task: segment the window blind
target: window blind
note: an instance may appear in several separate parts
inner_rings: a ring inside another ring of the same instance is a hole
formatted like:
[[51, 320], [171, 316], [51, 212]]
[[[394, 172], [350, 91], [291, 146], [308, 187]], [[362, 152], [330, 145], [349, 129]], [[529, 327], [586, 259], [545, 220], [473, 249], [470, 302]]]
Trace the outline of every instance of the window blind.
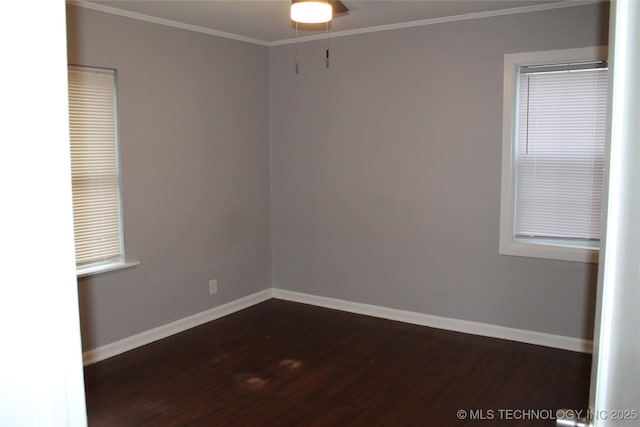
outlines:
[[608, 71], [602, 68], [571, 68], [567, 70], [532, 71], [521, 69], [519, 84], [518, 125], [516, 152], [516, 192], [515, 237], [528, 237], [599, 240], [602, 208], [607, 111]]
[[115, 71], [80, 67], [69, 67], [69, 103], [72, 177], [76, 262], [78, 266], [114, 260], [121, 260], [123, 256], [120, 214], [119, 181], [116, 122]]

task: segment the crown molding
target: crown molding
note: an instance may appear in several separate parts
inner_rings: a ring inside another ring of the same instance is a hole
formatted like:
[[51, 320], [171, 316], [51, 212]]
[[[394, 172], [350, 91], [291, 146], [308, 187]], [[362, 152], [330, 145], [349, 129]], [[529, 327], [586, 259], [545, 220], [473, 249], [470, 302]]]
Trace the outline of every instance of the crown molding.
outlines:
[[[550, 10], [594, 4], [599, 3], [603, 3], [607, 0], [565, 0], [559, 2], [497, 10], [484, 12], [479, 12], [436, 18], [369, 27], [356, 29], [333, 32], [329, 33], [330, 38], [342, 37], [367, 33], [400, 29], [414, 27], [486, 18], [517, 14]], [[317, 40], [325, 40], [327, 36], [323, 34], [301, 37], [296, 40], [295, 38], [269, 42], [266, 43], [270, 47]]]
[[[558, 9], [602, 3], [606, 0], [564, 0], [558, 2], [481, 12], [406, 22], [368, 27], [350, 30], [338, 31], [329, 33], [329, 38], [335, 38], [368, 33], [415, 27], [462, 21], [495, 17], [509, 15]], [[67, 4], [86, 8], [111, 14], [172, 27], [255, 44], [270, 47], [326, 39], [326, 33], [295, 38], [272, 41], [261, 40], [236, 34], [219, 31], [208, 28], [134, 12], [128, 11], [83, 0], [66, 0]]]
[[167, 19], [155, 17], [149, 15], [128, 11], [83, 0], [66, 0], [67, 4], [81, 7], [120, 16], [158, 24], [211, 35], [240, 41], [265, 46], [270, 44], [266, 41], [225, 32], [219, 31], [204, 27], [184, 23]]

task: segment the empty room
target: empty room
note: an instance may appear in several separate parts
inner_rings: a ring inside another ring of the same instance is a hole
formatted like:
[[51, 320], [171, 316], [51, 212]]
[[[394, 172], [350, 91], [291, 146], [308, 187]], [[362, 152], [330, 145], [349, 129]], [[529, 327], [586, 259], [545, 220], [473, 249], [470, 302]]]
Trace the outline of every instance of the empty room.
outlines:
[[[638, 301], [637, 278], [629, 267], [630, 291], [619, 287], [636, 246], [610, 236], [631, 235], [612, 203], [622, 202], [626, 167], [609, 167], [632, 157], [610, 141], [626, 123], [611, 101], [624, 78], [622, 59], [639, 61], [625, 40], [625, 17], [639, 18], [637, 2], [523, 0], [481, 1], [88, 1], [66, 1], [64, 18], [70, 140], [69, 187], [74, 288], [70, 319], [78, 333], [75, 353], [76, 409], [84, 416], [55, 425], [134, 426], [306, 426], [611, 425], [637, 424], [638, 343], [624, 335], [629, 303]], [[300, 5], [328, 6], [327, 17], [294, 15]], [[623, 105], [637, 110], [637, 98]]]

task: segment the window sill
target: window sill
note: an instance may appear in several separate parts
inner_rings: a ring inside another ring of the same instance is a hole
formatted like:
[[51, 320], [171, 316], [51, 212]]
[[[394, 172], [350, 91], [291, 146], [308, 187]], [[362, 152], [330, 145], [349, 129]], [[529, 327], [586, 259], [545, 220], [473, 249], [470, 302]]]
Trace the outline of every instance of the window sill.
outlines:
[[599, 258], [599, 248], [591, 246], [576, 244], [573, 241], [571, 244], [561, 241], [550, 243], [532, 239], [519, 239], [506, 242], [501, 242], [499, 253], [502, 255], [506, 255], [547, 259], [598, 264]]
[[124, 261], [110, 262], [91, 266], [83, 268], [77, 268], [77, 277], [78, 279], [101, 274], [104, 273], [120, 270], [131, 268], [140, 265], [140, 261], [135, 260], [133, 261]]

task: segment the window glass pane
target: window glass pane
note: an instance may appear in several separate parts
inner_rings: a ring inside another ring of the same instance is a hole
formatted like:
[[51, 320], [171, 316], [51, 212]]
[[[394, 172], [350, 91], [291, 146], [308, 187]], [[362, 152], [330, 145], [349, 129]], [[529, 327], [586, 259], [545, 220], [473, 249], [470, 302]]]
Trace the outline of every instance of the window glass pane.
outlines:
[[69, 67], [69, 101], [72, 175], [76, 261], [78, 266], [111, 260], [121, 260], [123, 256], [120, 216], [119, 183], [116, 122], [115, 73], [111, 70], [100, 70], [76, 67]]
[[520, 74], [518, 111], [517, 120], [518, 125], [516, 149], [516, 204], [515, 237], [545, 237], [571, 239], [599, 239], [602, 207], [607, 107], [607, 70], [602, 68]]

